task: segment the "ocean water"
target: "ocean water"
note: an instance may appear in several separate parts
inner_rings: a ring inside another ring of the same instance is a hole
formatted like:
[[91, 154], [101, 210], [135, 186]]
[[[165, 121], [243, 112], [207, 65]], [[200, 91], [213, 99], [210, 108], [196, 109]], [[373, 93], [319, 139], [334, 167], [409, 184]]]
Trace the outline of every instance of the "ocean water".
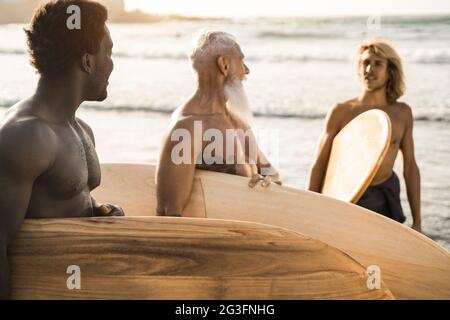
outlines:
[[[110, 28], [114, 44], [113, 55], [115, 67], [110, 79], [109, 96], [103, 103], [84, 103], [79, 112], [96, 132], [99, 155], [102, 161], [153, 162], [157, 159], [160, 138], [168, 123], [169, 114], [191, 94], [194, 88], [194, 77], [187, 59], [187, 52], [191, 44], [193, 35], [201, 30], [222, 30], [235, 34], [242, 47], [250, 73], [245, 84], [252, 107], [256, 115], [255, 127], [275, 130], [278, 143], [279, 167], [286, 184], [300, 188], [305, 188], [307, 174], [312, 161], [325, 114], [332, 105], [358, 95], [360, 90], [356, 74], [357, 46], [362, 40], [377, 36], [387, 38], [395, 47], [403, 59], [407, 90], [402, 100], [411, 106], [416, 120], [414, 133], [416, 154], [422, 177], [422, 211], [424, 233], [450, 249], [450, 170], [446, 167], [450, 160], [450, 39], [450, 16], [404, 17], [381, 17], [375, 25], [369, 24], [366, 17], [328, 18], [266, 18], [181, 21], [172, 20], [153, 24], [112, 24]], [[38, 76], [27, 62], [23, 25], [0, 25], [0, 115], [12, 104], [32, 93]], [[402, 203], [410, 225], [411, 221], [404, 185], [402, 191]], [[401, 176], [401, 157], [395, 167]]]

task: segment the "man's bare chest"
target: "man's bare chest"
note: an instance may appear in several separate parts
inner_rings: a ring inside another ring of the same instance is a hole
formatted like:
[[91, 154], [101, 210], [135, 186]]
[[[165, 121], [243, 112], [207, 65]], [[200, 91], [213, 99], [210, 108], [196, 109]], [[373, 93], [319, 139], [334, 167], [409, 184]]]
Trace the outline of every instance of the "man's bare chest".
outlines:
[[240, 149], [247, 150], [251, 147], [251, 144], [255, 144], [253, 131], [240, 125], [231, 120], [225, 118], [220, 121], [215, 120], [213, 121], [204, 121], [201, 132], [202, 140], [202, 150], [209, 150], [214, 149], [215, 152], [220, 154], [232, 152], [232, 150]]
[[[395, 106], [385, 109], [378, 109], [385, 112], [388, 116], [390, 120], [391, 126], [391, 134], [390, 149], [398, 149], [399, 146], [403, 138], [405, 130], [405, 124], [402, 118], [399, 113], [395, 111]], [[341, 130], [351, 121], [359, 115], [366, 111], [370, 110], [375, 108], [358, 108], [361, 110], [351, 112], [344, 118], [341, 124], [340, 129]]]
[[56, 197], [61, 198], [71, 197], [87, 189], [92, 190], [100, 184], [101, 173], [98, 159], [93, 142], [87, 133], [78, 125], [72, 126], [55, 126], [53, 129], [57, 136], [58, 142], [56, 155], [54, 163], [49, 170], [36, 180], [36, 184], [47, 189], [49, 193]]

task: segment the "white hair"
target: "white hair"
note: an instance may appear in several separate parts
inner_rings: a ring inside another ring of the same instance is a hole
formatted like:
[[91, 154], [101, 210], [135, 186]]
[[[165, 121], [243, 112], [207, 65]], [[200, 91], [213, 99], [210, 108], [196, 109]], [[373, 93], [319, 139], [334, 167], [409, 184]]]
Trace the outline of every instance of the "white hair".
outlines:
[[191, 49], [189, 53], [189, 58], [191, 62], [194, 69], [198, 71], [198, 67], [205, 62], [212, 59], [216, 59], [218, 56], [226, 54], [230, 50], [237, 46], [237, 42], [235, 38], [230, 34], [225, 32], [219, 31], [204, 31], [194, 38], [193, 44]]

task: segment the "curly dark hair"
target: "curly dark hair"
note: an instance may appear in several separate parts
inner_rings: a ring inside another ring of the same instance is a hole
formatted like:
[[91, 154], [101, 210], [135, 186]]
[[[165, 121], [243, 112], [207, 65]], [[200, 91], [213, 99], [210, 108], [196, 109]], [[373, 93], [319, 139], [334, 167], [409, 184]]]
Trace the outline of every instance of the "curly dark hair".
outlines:
[[[27, 39], [28, 50], [30, 58], [30, 62], [41, 75], [54, 75], [68, 70], [85, 53], [95, 54], [99, 51], [101, 42], [105, 33], [104, 25], [107, 19], [107, 9], [102, 5], [96, 2], [85, 0], [53, 0], [43, 4], [36, 9], [31, 20], [29, 27], [24, 29]], [[71, 14], [67, 12], [67, 8], [72, 5], [76, 5], [80, 8], [81, 16], [81, 29], [69, 29], [66, 24]]]

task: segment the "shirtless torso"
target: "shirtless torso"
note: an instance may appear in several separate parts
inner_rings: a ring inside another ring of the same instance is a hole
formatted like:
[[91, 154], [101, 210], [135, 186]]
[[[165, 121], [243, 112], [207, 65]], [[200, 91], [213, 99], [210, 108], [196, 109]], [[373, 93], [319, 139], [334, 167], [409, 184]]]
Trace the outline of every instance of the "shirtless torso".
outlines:
[[[35, 164], [36, 176], [32, 183], [32, 187], [25, 216], [29, 218], [46, 217], [70, 217], [93, 216], [93, 205], [90, 192], [100, 184], [101, 173], [98, 158], [95, 150], [94, 137], [89, 126], [80, 119], [76, 118], [71, 121], [54, 121], [38, 111], [40, 108], [29, 101], [24, 101], [14, 106], [9, 110], [0, 126], [0, 137], [4, 138], [4, 142], [17, 150], [13, 152], [30, 151], [25, 161], [30, 165]], [[22, 157], [15, 157], [14, 164], [20, 165]], [[45, 155], [40, 152], [32, 152], [37, 148], [45, 149]], [[2, 169], [8, 170], [8, 163], [3, 163]], [[13, 151], [2, 148], [2, 152]]]
[[[407, 192], [413, 218], [413, 228], [418, 231], [421, 231], [420, 204], [420, 176], [418, 167], [414, 156], [413, 127], [413, 118], [411, 109], [407, 104], [399, 102], [379, 106], [365, 104], [360, 99], [357, 98], [338, 104], [331, 109], [327, 116], [325, 126], [320, 139], [316, 158], [310, 172], [308, 190], [317, 192], [321, 191], [325, 171], [327, 166], [332, 144], [334, 138], [345, 125], [361, 113], [373, 109], [379, 109], [387, 113], [392, 123], [392, 135], [390, 145], [387, 153], [380, 167], [371, 183], [371, 186], [382, 184], [387, 181], [391, 181], [393, 176], [393, 168], [398, 152], [401, 151], [403, 156], [403, 174], [405, 181]], [[399, 203], [398, 193], [395, 196]]]
[[98, 204], [89, 193], [100, 184], [101, 175], [99, 162], [96, 153], [93, 133], [88, 125], [74, 116], [74, 112], [56, 111], [41, 99], [33, 97], [18, 103], [9, 109], [0, 123], [0, 187], [2, 191], [0, 195], [0, 298], [9, 297], [9, 273], [7, 261], [7, 249], [13, 240], [21, 225], [24, 218], [52, 218], [85, 217], [108, 215], [120, 216], [124, 214], [121, 208], [111, 204]]
[[[234, 174], [251, 178], [248, 186], [254, 186], [261, 177], [258, 173], [259, 169], [271, 166], [258, 148], [255, 137], [249, 127], [224, 109], [220, 112], [206, 113], [197, 112], [198, 107], [189, 103], [175, 113], [170, 127], [162, 142], [160, 158], [157, 168], [156, 179], [158, 203], [157, 213], [163, 215], [180, 215], [188, 200], [191, 192], [195, 169], [201, 169]], [[172, 138], [177, 130], [187, 130], [190, 134], [191, 141], [188, 143], [191, 147], [189, 161], [178, 164], [172, 158], [172, 151], [180, 141]], [[274, 172], [271, 180], [276, 183], [281, 184], [278, 173]], [[201, 141], [201, 146], [196, 152], [194, 140]], [[270, 184], [270, 179], [263, 181], [263, 186]], [[208, 130], [214, 137], [208, 138]], [[234, 150], [231, 154], [226, 150]], [[220, 138], [216, 142], [216, 136]]]
[[410, 111], [408, 106], [403, 103], [396, 103], [389, 105], [380, 107], [374, 106], [364, 106], [356, 99], [352, 99], [336, 106], [334, 112], [334, 120], [331, 126], [334, 126], [331, 131], [337, 133], [348, 123], [357, 116], [362, 113], [372, 109], [379, 109], [387, 113], [392, 123], [392, 133], [390, 145], [383, 162], [380, 167], [371, 183], [371, 185], [379, 184], [387, 180], [392, 174], [395, 161], [408, 125]]
[[[195, 124], [201, 124], [201, 138], [202, 143], [200, 153], [195, 155], [196, 163], [196, 168], [200, 169], [233, 174], [249, 177], [258, 172], [256, 166], [249, 161], [250, 148], [253, 147], [253, 152], [257, 152], [256, 140], [253, 139], [253, 134], [249, 127], [226, 111], [222, 113], [206, 114], [205, 115], [192, 113], [188, 105], [186, 106], [178, 119], [174, 121], [179, 122], [188, 129], [193, 137], [195, 133], [190, 131], [189, 128], [194, 127], [195, 132]], [[238, 160], [240, 150], [245, 150], [244, 163]], [[215, 137], [208, 137], [208, 131], [212, 133]], [[237, 133], [240, 133], [243, 139], [239, 139]], [[212, 142], [216, 144], [213, 148]], [[252, 144], [250, 143], [250, 139], [252, 139]], [[234, 133], [231, 137], [230, 133]], [[218, 141], [214, 141], [218, 137]], [[256, 162], [256, 157], [253, 162]]]

